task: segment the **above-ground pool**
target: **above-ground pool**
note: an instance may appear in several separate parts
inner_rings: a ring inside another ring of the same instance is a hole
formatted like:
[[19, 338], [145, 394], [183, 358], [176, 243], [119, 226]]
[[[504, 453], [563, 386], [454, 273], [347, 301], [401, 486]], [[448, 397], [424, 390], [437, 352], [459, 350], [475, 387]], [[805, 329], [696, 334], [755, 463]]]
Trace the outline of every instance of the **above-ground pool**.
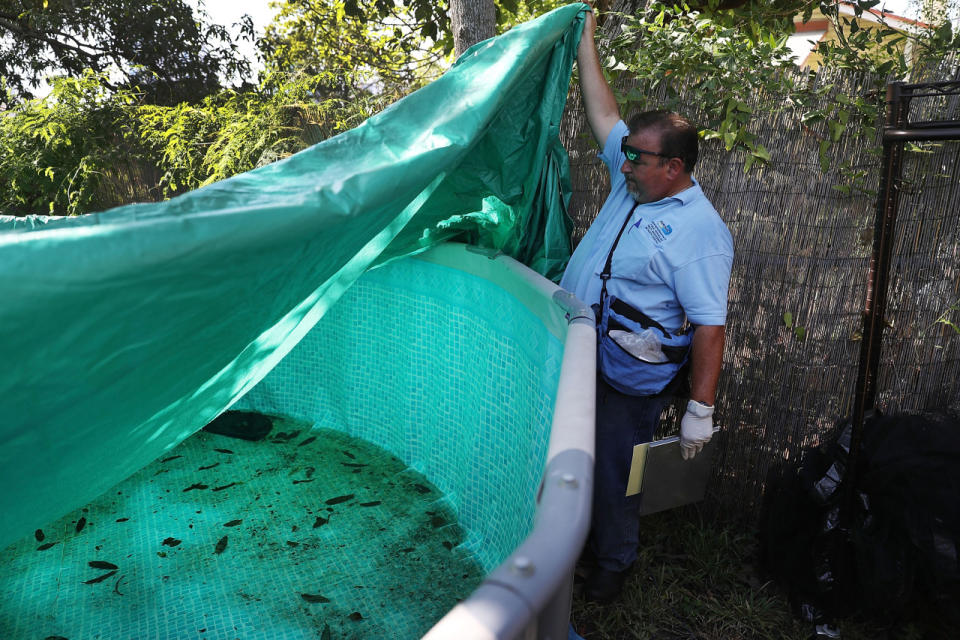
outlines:
[[450, 243], [368, 271], [266, 377], [231, 408], [271, 416], [275, 427], [265, 441], [253, 443], [200, 432], [102, 497], [8, 548], [0, 582], [8, 598], [0, 607], [0, 638], [246, 638], [389, 637], [472, 637], [565, 636], [572, 568], [588, 529], [593, 457], [594, 338], [591, 314], [567, 294], [511, 259]]

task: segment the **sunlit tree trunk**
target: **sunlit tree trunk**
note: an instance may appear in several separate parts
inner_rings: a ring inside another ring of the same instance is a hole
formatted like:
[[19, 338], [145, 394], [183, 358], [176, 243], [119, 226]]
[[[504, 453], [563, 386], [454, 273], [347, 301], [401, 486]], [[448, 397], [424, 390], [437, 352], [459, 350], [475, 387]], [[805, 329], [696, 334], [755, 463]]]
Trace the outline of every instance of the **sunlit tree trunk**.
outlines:
[[474, 44], [494, 36], [496, 20], [494, 0], [450, 0], [450, 18], [454, 42], [455, 54], [458, 58], [467, 49]]

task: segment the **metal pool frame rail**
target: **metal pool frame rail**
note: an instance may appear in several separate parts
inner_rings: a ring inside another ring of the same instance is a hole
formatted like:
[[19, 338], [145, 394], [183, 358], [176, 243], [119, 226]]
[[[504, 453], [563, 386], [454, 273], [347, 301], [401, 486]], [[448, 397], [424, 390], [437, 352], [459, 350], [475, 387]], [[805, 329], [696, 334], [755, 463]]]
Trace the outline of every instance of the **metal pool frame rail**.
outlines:
[[491, 252], [487, 256], [561, 307], [568, 325], [552, 421], [546, 464], [538, 493], [534, 528], [520, 546], [464, 601], [451, 610], [424, 636], [425, 640], [449, 640], [542, 638], [567, 639], [572, 594], [573, 570], [588, 533], [593, 488], [595, 416], [595, 324], [593, 312], [575, 297], [511, 258]]

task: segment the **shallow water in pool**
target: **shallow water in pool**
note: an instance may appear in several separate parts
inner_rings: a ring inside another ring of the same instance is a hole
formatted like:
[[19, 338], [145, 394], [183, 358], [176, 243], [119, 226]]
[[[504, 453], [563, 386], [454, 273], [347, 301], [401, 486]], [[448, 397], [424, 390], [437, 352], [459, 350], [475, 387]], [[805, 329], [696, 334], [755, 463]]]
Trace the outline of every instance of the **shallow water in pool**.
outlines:
[[0, 637], [7, 639], [182, 639], [417, 638], [480, 583], [484, 571], [460, 545], [466, 535], [443, 496], [426, 478], [383, 449], [335, 430], [311, 428], [311, 424], [272, 415], [273, 428], [264, 441], [252, 442], [201, 431], [89, 504], [5, 549], [0, 570]]

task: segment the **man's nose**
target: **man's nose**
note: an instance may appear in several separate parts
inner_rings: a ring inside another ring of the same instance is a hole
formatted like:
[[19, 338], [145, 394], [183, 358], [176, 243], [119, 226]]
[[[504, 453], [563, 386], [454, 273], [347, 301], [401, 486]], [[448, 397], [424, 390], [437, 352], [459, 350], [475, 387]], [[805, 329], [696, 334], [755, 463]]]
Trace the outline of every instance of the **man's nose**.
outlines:
[[625, 160], [624, 161], [621, 167], [621, 173], [626, 174], [632, 173], [631, 172], [631, 167], [629, 163], [629, 161]]

